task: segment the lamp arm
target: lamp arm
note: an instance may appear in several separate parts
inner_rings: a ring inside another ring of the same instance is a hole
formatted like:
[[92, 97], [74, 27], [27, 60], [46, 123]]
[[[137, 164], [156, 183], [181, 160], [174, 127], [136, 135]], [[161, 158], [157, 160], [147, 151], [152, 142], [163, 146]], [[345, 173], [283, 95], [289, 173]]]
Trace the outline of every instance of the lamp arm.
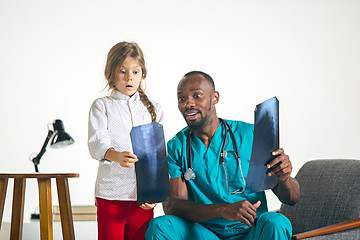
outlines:
[[38, 169], [37, 165], [40, 163], [40, 160], [43, 155], [46, 151], [46, 148], [54, 132], [53, 131], [49, 129], [48, 134], [42, 147], [40, 152], [37, 155], [37, 156], [32, 159], [33, 164], [34, 163], [36, 173], [37, 172], [39, 172]]

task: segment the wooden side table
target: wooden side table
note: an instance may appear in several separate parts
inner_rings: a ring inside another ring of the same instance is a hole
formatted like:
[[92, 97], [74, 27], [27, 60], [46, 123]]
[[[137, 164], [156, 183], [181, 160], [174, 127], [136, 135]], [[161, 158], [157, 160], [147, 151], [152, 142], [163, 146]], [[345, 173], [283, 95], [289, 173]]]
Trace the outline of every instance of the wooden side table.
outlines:
[[68, 183], [68, 178], [72, 178], [79, 177], [79, 174], [73, 173], [62, 173], [44, 174], [40, 173], [26, 174], [12, 174], [0, 173], [0, 229], [1, 227], [2, 219], [8, 182], [9, 177], [14, 179], [13, 199], [10, 238], [12, 240], [22, 240], [24, 204], [25, 196], [25, 186], [27, 178], [35, 178], [38, 180], [39, 192], [40, 227], [40, 238], [43, 240], [47, 239], [52, 240], [53, 238], [52, 204], [51, 193], [51, 179], [55, 177], [56, 181], [60, 211], [63, 239], [75, 239], [75, 238], [71, 206]]

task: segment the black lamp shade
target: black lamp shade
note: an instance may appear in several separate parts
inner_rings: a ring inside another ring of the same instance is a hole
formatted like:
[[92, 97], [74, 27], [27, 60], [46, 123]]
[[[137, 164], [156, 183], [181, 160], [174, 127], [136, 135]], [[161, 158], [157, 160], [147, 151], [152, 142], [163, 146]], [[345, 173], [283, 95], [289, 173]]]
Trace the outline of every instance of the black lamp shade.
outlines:
[[75, 142], [74, 141], [73, 138], [67, 133], [63, 131], [64, 132], [60, 132], [56, 133], [55, 134], [51, 142], [50, 147], [55, 148], [59, 148], [70, 145]]
[[67, 133], [64, 130], [64, 126], [61, 120], [57, 119], [58, 120], [55, 120], [53, 124], [54, 130], [55, 132], [50, 144], [50, 147], [55, 148], [59, 148], [73, 144], [74, 142], [73, 138]]

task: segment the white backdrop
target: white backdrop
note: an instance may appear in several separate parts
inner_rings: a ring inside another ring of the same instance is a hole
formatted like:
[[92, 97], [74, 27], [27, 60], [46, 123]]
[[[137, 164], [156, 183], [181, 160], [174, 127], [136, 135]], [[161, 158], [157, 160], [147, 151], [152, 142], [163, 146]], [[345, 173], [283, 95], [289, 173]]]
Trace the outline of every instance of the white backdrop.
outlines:
[[[32, 163], [28, 160], [30, 154], [39, 152], [47, 133], [47, 124], [57, 118], [64, 120], [65, 129], [75, 140], [75, 144], [65, 149], [48, 149], [41, 160], [40, 172], [71, 172], [80, 173], [80, 178], [69, 180], [72, 204], [93, 204], [93, 192], [98, 162], [90, 157], [87, 147], [87, 122], [89, 107], [94, 99], [107, 94], [103, 89], [105, 85], [103, 71], [108, 50], [116, 43], [123, 40], [136, 41], [144, 51], [148, 67], [147, 88], [150, 98], [162, 104], [166, 115], [165, 133], [167, 140], [186, 125], [177, 109], [176, 90], [177, 83], [186, 72], [193, 70], [203, 70], [213, 77], [221, 97], [217, 107], [218, 115], [224, 118], [252, 122], [255, 105], [276, 95], [280, 102], [280, 143], [293, 160], [294, 174], [308, 160], [322, 158], [360, 158], [359, 138], [360, 134], [359, 92], [360, 62], [360, 2], [356, 0], [313, 0], [295, 1], [275, 0], [241, 1], [237, 0], [209, 1], [180, 0], [174, 1], [157, 0], [119, 1], [47, 1], [43, 0], [25, 1], [10, 1], [0, 0], [0, 99], [1, 113], [0, 124], [1, 172], [34, 172]], [[37, 181], [27, 181], [24, 219], [28, 220], [38, 203]], [[9, 183], [5, 208], [4, 221], [10, 221], [12, 191], [12, 183]], [[281, 204], [269, 191], [269, 209], [277, 209]], [[53, 183], [53, 202], [57, 202], [56, 187]], [[157, 214], [161, 214], [161, 208], [157, 208]]]

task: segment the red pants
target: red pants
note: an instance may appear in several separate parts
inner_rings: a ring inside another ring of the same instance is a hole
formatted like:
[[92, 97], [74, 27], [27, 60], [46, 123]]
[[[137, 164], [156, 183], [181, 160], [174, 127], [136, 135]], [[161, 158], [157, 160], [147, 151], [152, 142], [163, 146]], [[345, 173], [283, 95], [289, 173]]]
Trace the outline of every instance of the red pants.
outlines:
[[98, 234], [98, 240], [139, 240], [144, 239], [145, 233], [147, 229], [148, 223], [153, 217], [153, 209], [149, 210], [145, 210], [141, 208], [136, 201], [127, 201], [109, 200], [97, 198], [97, 212]]

